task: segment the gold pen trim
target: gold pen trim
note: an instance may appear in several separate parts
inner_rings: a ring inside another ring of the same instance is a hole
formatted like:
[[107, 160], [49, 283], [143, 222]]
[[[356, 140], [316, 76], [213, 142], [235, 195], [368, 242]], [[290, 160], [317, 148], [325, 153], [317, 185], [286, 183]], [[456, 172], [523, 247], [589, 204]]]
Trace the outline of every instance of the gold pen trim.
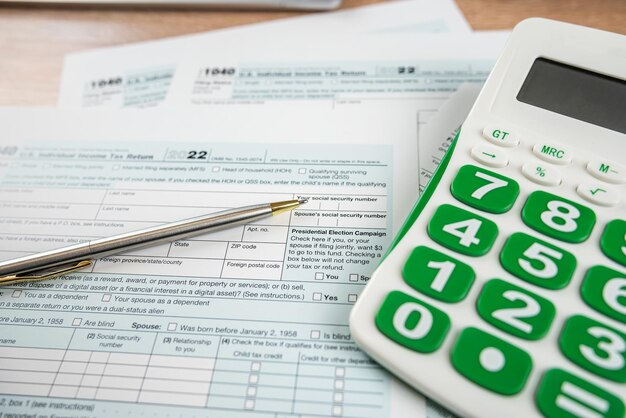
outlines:
[[53, 278], [91, 266], [94, 263], [90, 260], [81, 260], [79, 261], [35, 271], [20, 273], [8, 276], [0, 277], [0, 286], [9, 285], [24, 282], [38, 281]]
[[307, 203], [309, 199], [300, 199], [298, 200], [294, 200], [275, 202], [270, 204], [272, 211], [272, 215], [276, 215], [293, 210], [302, 204]]

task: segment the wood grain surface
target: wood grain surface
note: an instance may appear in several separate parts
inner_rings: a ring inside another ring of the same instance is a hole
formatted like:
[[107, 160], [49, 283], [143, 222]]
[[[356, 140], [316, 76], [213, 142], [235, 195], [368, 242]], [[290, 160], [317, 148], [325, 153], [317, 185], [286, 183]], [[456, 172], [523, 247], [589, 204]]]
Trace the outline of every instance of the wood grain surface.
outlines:
[[[58, 87], [64, 54], [87, 49], [155, 39], [206, 31], [233, 26], [294, 16], [301, 13], [284, 11], [270, 12], [156, 9], [151, 8], [79, 7], [16, 5], [2, 5], [0, 9], [0, 106], [34, 105], [39, 106], [52, 106], [56, 104]], [[538, 16], [562, 20], [626, 34], [626, 0], [456, 0], [474, 30], [497, 29], [510, 29], [519, 21], [528, 17]], [[380, 2], [385, 0], [344, 0], [343, 8], [356, 7]]]

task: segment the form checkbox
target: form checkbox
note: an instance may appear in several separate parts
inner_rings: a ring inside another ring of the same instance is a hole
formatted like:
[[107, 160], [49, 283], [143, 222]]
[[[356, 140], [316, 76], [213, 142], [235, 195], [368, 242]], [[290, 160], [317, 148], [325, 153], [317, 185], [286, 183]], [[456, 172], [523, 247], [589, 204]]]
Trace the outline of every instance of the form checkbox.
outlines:
[[245, 401], [244, 408], [249, 410], [254, 409], [255, 403], [255, 401], [251, 399], [248, 399]]
[[357, 300], [357, 295], [355, 294], [349, 294], [348, 297], [348, 301], [351, 302], [356, 302]]
[[335, 380], [334, 387], [337, 390], [343, 390], [344, 388], [344, 380]]
[[251, 371], [255, 371], [255, 372], [259, 371], [261, 367], [261, 363], [256, 361], [251, 363]]
[[298, 173], [301, 174], [306, 174], [306, 170], [307, 172], [306, 168], [299, 168]]
[[19, 298], [21, 296], [22, 292], [21, 290], [14, 290], [12, 294], [12, 297], [15, 298]]
[[357, 274], [350, 274], [349, 277], [349, 281], [353, 282], [357, 282], [359, 278], [359, 275]]
[[257, 392], [257, 387], [253, 386], [251, 386], [247, 388], [247, 393], [246, 391], [247, 396], [252, 397], [256, 396]]
[[338, 403], [343, 402], [343, 393], [335, 393], [333, 397], [333, 401]]
[[345, 368], [343, 367], [336, 367], [335, 372], [335, 376], [338, 377], [344, 377], [345, 375]]
[[111, 300], [111, 296], [113, 295], [109, 294], [103, 294], [102, 299], [103, 302], [109, 302]]
[[252, 384], [257, 384], [259, 379], [259, 375], [257, 374], [251, 374], [249, 377], [249, 383]]
[[316, 272], [315, 275], [315, 280], [323, 280], [324, 278], [324, 273], [322, 272]]
[[179, 324], [175, 323], [169, 323], [167, 329], [169, 331], [176, 331], [177, 329], [177, 325]]
[[310, 338], [313, 339], [320, 339], [320, 336], [321, 334], [319, 330], [312, 330], [310, 334]]
[[74, 320], [72, 322], [72, 326], [80, 326], [82, 322], [82, 318], [74, 318]]
[[212, 168], [212, 172], [220, 172], [221, 168], [220, 166], [215, 166]]
[[322, 293], [316, 292], [314, 292], [312, 298], [315, 301], [320, 301], [322, 298]]
[[332, 415], [335, 416], [341, 416], [342, 414], [342, 407], [340, 406], [333, 406], [332, 411]]

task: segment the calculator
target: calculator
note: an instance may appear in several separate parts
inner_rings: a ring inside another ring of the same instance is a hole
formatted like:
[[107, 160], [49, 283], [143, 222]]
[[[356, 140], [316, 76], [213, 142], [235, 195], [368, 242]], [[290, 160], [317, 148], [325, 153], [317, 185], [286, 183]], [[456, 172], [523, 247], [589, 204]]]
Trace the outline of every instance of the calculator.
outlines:
[[462, 128], [390, 250], [373, 275], [350, 314], [351, 334], [359, 346], [376, 361], [420, 392], [454, 412], [465, 417], [531, 417], [624, 418], [626, 387], [626, 150], [626, 36], [545, 19], [529, 19], [518, 23]]

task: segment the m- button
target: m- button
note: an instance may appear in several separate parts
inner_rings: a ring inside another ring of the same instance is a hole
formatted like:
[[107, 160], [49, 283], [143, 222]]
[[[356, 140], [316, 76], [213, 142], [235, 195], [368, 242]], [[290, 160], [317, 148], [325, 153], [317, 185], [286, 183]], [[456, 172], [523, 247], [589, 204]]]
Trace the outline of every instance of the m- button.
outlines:
[[589, 162], [587, 166], [588, 172], [598, 179], [611, 183], [615, 183], [617, 184], [626, 182], [626, 167], [612, 161], [595, 159]]
[[537, 143], [533, 148], [533, 153], [538, 157], [550, 163], [563, 165], [570, 164], [572, 160], [571, 152], [569, 151], [559, 144], [553, 143]]

